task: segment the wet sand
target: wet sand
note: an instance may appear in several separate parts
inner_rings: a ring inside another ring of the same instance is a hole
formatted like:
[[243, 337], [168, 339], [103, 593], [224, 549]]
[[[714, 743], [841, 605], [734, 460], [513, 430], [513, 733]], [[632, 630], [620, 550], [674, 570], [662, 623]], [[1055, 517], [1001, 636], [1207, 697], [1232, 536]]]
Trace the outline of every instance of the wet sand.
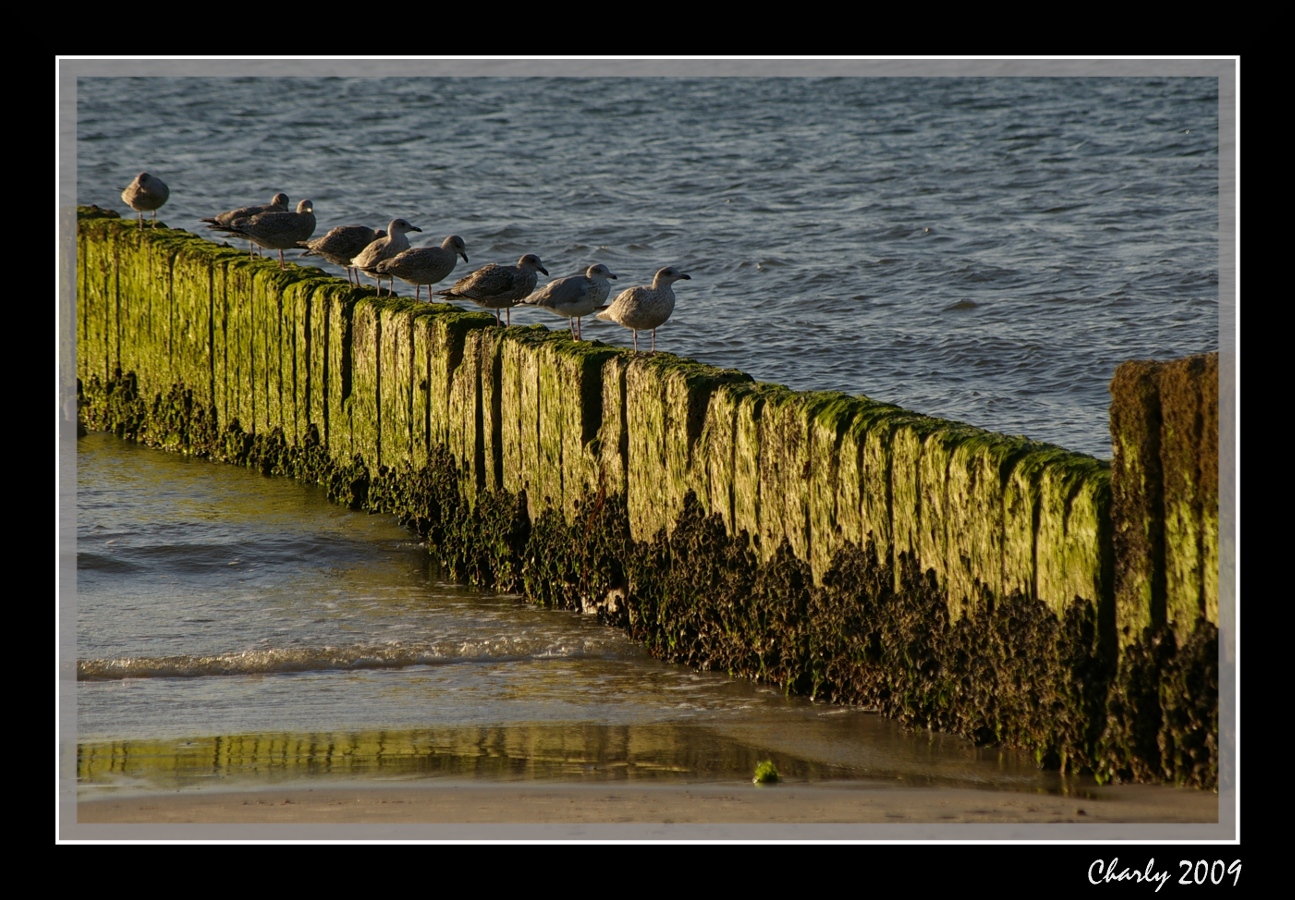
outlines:
[[[1086, 825], [1218, 823], [1220, 798], [1214, 793], [1135, 785], [1088, 788], [1078, 797], [987, 790], [841, 784], [680, 784], [448, 783], [440, 780], [430, 783], [269, 788], [254, 790], [185, 790], [171, 793], [99, 797], [81, 800], [76, 807], [77, 824], [234, 824], [289, 825], [436, 824], [589, 825], [606, 824], [795, 826], [813, 824], [876, 824], [923, 827], [965, 824], [1031, 825], [1022, 836], [1048, 837], [1035, 823]], [[567, 837], [594, 839], [603, 832], [579, 828], [567, 830]]]

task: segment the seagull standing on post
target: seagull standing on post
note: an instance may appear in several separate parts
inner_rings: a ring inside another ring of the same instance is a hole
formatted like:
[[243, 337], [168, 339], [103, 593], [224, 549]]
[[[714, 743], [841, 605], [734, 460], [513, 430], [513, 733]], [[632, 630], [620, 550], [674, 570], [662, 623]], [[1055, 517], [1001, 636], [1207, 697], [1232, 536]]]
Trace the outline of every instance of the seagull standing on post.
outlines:
[[284, 249], [296, 249], [301, 241], [309, 239], [316, 227], [312, 200], [300, 200], [296, 212], [264, 212], [247, 219], [237, 221], [231, 227], [230, 233], [240, 235], [266, 249], [279, 250], [279, 267], [284, 270], [285, 264], [283, 253]]
[[377, 263], [375, 269], [380, 275], [397, 277], [416, 286], [415, 300], [419, 299], [422, 284], [429, 286], [429, 303], [431, 297], [430, 286], [441, 281], [451, 273], [460, 255], [467, 262], [466, 246], [462, 238], [457, 235], [447, 236], [439, 247], [425, 247], [408, 249], [395, 256]]
[[156, 227], [156, 211], [169, 199], [169, 188], [162, 180], [143, 171], [123, 190], [121, 196], [123, 201], [138, 214], [139, 228], [143, 227], [143, 211], [152, 211], [153, 227]]
[[302, 256], [318, 256], [345, 269], [350, 284], [359, 287], [359, 275], [352, 264], [352, 259], [375, 240], [386, 237], [387, 232], [382, 229], [374, 230], [366, 226], [359, 225], [336, 226], [322, 237], [307, 241], [300, 242], [298, 246], [305, 250]]
[[637, 333], [641, 330], [652, 330], [652, 353], [655, 353], [655, 330], [669, 318], [675, 305], [675, 296], [671, 286], [677, 280], [690, 280], [690, 276], [673, 266], [658, 270], [651, 286], [637, 286], [621, 292], [610, 305], [601, 308], [596, 318], [619, 324], [632, 330], [634, 334], [634, 349], [637, 354]]
[[[421, 229], [401, 218], [396, 218], [389, 223], [386, 236], [373, 241], [351, 260], [351, 265], [371, 277], [378, 283], [378, 295], [382, 293], [382, 279], [391, 277], [380, 273], [375, 269], [379, 262], [393, 257], [409, 249], [410, 245], [406, 235], [410, 232], [421, 232]], [[391, 278], [392, 291], [394, 295], [394, 278]]]
[[506, 310], [510, 326], [510, 309], [533, 291], [538, 279], [537, 273], [549, 274], [536, 254], [526, 254], [513, 266], [503, 266], [492, 263], [461, 279], [449, 289], [437, 292], [438, 296], [459, 300], [469, 300], [481, 306], [495, 311], [497, 324], [503, 324], [499, 317], [499, 310]]
[[[266, 212], [289, 212], [289, 197], [284, 193], [280, 192], [275, 194], [268, 205], [249, 206], [223, 212], [215, 216], [201, 219], [211, 229], [227, 233], [232, 233], [232, 226], [241, 220], [248, 219], [256, 215]], [[253, 255], [259, 255], [258, 245], [249, 240], [249, 246]]]
[[604, 264], [596, 264], [588, 267], [585, 273], [557, 279], [523, 299], [520, 303], [546, 309], [569, 319], [573, 336], [578, 340], [582, 339], [580, 317], [590, 314], [606, 300], [610, 292], [609, 280], [618, 278]]

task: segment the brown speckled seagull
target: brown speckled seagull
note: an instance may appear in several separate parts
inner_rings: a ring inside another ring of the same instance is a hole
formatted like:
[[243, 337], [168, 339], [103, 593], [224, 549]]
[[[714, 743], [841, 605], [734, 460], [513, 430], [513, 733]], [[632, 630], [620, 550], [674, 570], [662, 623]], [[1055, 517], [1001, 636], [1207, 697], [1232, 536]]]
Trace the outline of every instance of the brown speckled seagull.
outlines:
[[143, 171], [122, 191], [121, 198], [129, 207], [137, 212], [139, 227], [143, 227], [143, 211], [152, 211], [153, 226], [156, 227], [156, 211], [169, 199], [169, 188], [162, 180]]
[[422, 284], [429, 286], [429, 303], [431, 297], [430, 286], [441, 281], [450, 274], [460, 256], [467, 262], [466, 246], [462, 238], [457, 235], [447, 236], [439, 247], [425, 247], [406, 250], [395, 256], [377, 263], [374, 268], [380, 275], [397, 277], [416, 286], [415, 300], [419, 299]]
[[378, 295], [382, 295], [382, 279], [389, 278], [392, 283], [392, 291], [394, 295], [394, 278], [377, 272], [376, 265], [380, 262], [393, 257], [409, 249], [410, 245], [406, 235], [410, 232], [420, 232], [422, 230], [402, 218], [392, 219], [388, 227], [386, 236], [375, 240], [368, 245], [351, 260], [351, 265], [373, 278], [378, 284]]
[[359, 275], [352, 264], [352, 260], [374, 241], [386, 237], [387, 233], [384, 229], [375, 230], [364, 225], [348, 225], [334, 227], [322, 237], [297, 244], [306, 251], [302, 256], [318, 256], [345, 269], [349, 283], [360, 286]]
[[655, 353], [655, 330], [669, 318], [675, 305], [675, 296], [671, 286], [677, 280], [690, 280], [690, 276], [681, 272], [677, 267], [670, 266], [657, 271], [651, 287], [637, 286], [623, 291], [597, 315], [598, 319], [614, 322], [632, 330], [634, 334], [634, 349], [637, 354], [637, 331], [652, 330], [652, 352]]
[[311, 200], [302, 200], [298, 203], [296, 212], [264, 212], [247, 219], [237, 221], [230, 227], [230, 233], [242, 236], [265, 248], [279, 251], [279, 268], [285, 268], [283, 250], [297, 248], [300, 242], [308, 240], [315, 230], [316, 223]]
[[537, 273], [549, 274], [536, 254], [525, 254], [514, 267], [491, 263], [456, 282], [450, 289], [437, 292], [437, 296], [443, 296], [453, 300], [469, 300], [481, 306], [495, 311], [497, 324], [501, 324], [498, 310], [507, 310], [509, 326], [511, 308], [533, 291], [538, 279]]
[[[289, 212], [289, 198], [285, 193], [279, 192], [274, 195], [269, 204], [248, 206], [221, 213], [213, 217], [207, 217], [199, 220], [207, 224], [210, 229], [228, 233], [232, 232], [231, 226], [243, 219], [248, 219], [263, 212]], [[249, 240], [250, 251], [255, 255], [259, 255], [258, 245]]]

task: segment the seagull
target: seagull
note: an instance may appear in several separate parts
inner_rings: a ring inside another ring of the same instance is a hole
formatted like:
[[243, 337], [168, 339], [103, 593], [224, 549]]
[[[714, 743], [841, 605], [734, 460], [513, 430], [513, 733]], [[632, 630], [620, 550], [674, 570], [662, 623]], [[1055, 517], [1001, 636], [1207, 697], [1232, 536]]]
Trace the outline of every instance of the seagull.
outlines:
[[[289, 212], [289, 197], [284, 193], [280, 192], [274, 195], [269, 204], [256, 206], [248, 206], [221, 213], [213, 217], [204, 218], [199, 220], [208, 224], [209, 229], [230, 233], [232, 225], [243, 219], [248, 219], [263, 212]], [[259, 253], [257, 246], [254, 242], [249, 241], [250, 248], [255, 253]]]
[[139, 228], [143, 227], [143, 211], [152, 211], [153, 226], [156, 227], [156, 210], [165, 204], [169, 197], [169, 188], [162, 180], [143, 171], [121, 192], [122, 201], [138, 213]]
[[618, 278], [604, 264], [596, 264], [588, 267], [585, 273], [573, 275], [555, 280], [523, 299], [520, 303], [547, 309], [570, 320], [573, 336], [578, 340], [582, 339], [580, 318], [591, 313], [607, 299], [611, 287], [608, 280]]
[[673, 266], [660, 269], [655, 276], [651, 287], [637, 286], [621, 292], [611, 304], [600, 308], [597, 319], [614, 322], [634, 331], [634, 349], [637, 354], [637, 331], [652, 329], [652, 352], [655, 353], [655, 330], [669, 318], [675, 305], [675, 296], [671, 286], [676, 280], [690, 280], [690, 276]]
[[428, 285], [430, 303], [430, 286], [447, 277], [453, 269], [459, 256], [468, 261], [465, 243], [459, 235], [447, 236], [439, 247], [425, 247], [406, 250], [391, 258], [379, 261], [374, 267], [379, 275], [398, 277], [416, 287], [416, 301], [423, 285]]
[[[374, 241], [387, 235], [386, 231], [382, 229], [375, 230], [363, 225], [336, 226], [322, 237], [311, 240], [299, 242], [298, 246], [306, 251], [302, 256], [318, 256], [345, 269], [349, 282], [359, 287], [359, 276], [352, 265], [352, 259]], [[352, 278], [353, 271], [355, 276], [353, 283]]]
[[448, 290], [438, 291], [436, 295], [458, 300], [466, 299], [486, 308], [495, 310], [497, 324], [501, 324], [498, 311], [502, 309], [508, 311], [508, 322], [510, 326], [510, 308], [534, 290], [537, 280], [537, 273], [549, 274], [536, 254], [526, 254], [513, 266], [503, 266], [492, 263], [459, 280]]
[[316, 223], [311, 200], [302, 200], [298, 203], [296, 212], [271, 211], [258, 214], [248, 219], [239, 220], [230, 227], [230, 233], [242, 236], [264, 248], [278, 250], [280, 269], [285, 268], [283, 250], [297, 248], [300, 242], [309, 239], [315, 229]]
[[396, 218], [389, 223], [386, 236], [375, 240], [369, 244], [350, 261], [350, 265], [374, 278], [378, 285], [378, 293], [381, 297], [381, 280], [390, 276], [379, 274], [375, 267], [379, 262], [393, 257], [409, 249], [408, 232], [421, 232], [420, 228], [414, 226], [402, 218]]

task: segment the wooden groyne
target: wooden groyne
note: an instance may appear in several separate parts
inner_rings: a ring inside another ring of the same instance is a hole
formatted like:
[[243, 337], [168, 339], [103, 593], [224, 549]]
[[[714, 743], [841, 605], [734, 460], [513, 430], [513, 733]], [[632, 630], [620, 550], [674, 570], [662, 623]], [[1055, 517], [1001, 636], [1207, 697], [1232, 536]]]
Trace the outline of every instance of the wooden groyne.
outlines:
[[584, 609], [626, 629], [663, 658], [765, 680], [824, 700], [865, 704], [910, 723], [1032, 749], [1041, 763], [1108, 777], [1214, 786], [1218, 778], [1217, 359], [1125, 366], [1113, 382], [1114, 463], [839, 393], [797, 392], [667, 354], [645, 357], [536, 326], [496, 328], [492, 316], [376, 295], [310, 268], [288, 269], [175, 229], [141, 229], [111, 213], [82, 209], [77, 242], [77, 364], [80, 414], [86, 426], [169, 449], [325, 484], [335, 501], [396, 515], [423, 534], [451, 575], [550, 604]]

